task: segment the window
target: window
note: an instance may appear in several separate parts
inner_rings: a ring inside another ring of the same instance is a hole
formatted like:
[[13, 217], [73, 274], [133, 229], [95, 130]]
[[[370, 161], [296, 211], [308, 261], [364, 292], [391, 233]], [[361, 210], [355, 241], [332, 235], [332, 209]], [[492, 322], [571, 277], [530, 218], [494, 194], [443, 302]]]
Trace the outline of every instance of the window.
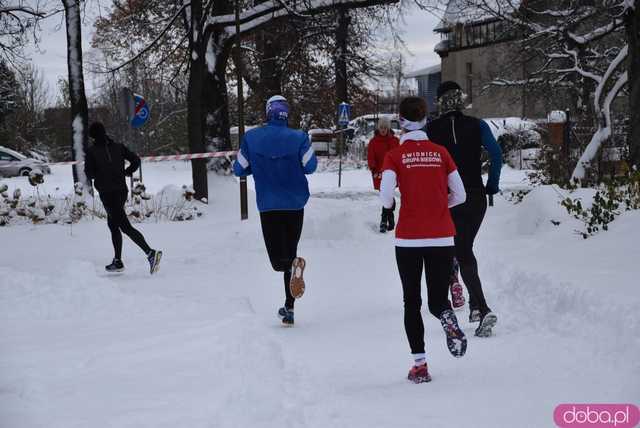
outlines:
[[18, 161], [19, 159], [7, 153], [0, 151], [0, 161]]
[[496, 39], [495, 36], [495, 22], [492, 22], [488, 24], [487, 33], [486, 42], [492, 42]]
[[484, 25], [476, 26], [476, 30], [474, 36], [476, 46], [477, 45], [481, 45], [485, 43], [486, 25], [487, 24], [482, 24]]
[[472, 63], [468, 62], [467, 64], [466, 62], [466, 90], [468, 97], [467, 101], [470, 103], [474, 102], [473, 101], [473, 76]]

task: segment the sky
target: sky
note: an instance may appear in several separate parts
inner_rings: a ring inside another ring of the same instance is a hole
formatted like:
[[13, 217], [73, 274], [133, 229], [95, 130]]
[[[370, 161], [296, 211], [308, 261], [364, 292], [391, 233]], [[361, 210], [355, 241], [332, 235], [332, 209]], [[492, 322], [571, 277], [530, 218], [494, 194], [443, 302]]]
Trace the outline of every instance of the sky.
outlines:
[[[411, 6], [398, 21], [397, 26], [402, 29], [402, 38], [406, 44], [405, 58], [406, 62], [406, 73], [440, 63], [439, 58], [432, 49], [440, 40], [439, 36], [432, 31], [440, 20], [430, 13]], [[37, 46], [32, 44], [27, 47], [27, 52], [36, 66], [42, 71], [49, 86], [51, 101], [54, 102], [58, 94], [57, 82], [60, 77], [67, 78], [66, 49], [66, 35], [64, 27], [64, 18], [62, 14], [48, 19], [42, 25], [41, 39]], [[85, 55], [85, 82], [88, 95], [92, 94], [96, 85], [95, 78], [86, 71], [86, 60], [90, 49], [90, 43], [93, 32], [93, 23], [97, 16], [107, 13], [104, 7], [99, 7], [99, 2], [95, 2], [93, 8], [87, 8], [83, 21], [83, 44]], [[380, 50], [388, 50], [392, 47], [380, 46]]]

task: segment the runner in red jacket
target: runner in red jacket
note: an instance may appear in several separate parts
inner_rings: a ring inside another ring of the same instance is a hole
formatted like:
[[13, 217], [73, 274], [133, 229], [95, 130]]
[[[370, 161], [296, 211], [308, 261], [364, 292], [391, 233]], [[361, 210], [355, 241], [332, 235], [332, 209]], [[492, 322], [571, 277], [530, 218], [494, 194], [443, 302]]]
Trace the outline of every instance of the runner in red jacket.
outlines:
[[455, 251], [454, 244], [455, 228], [449, 208], [464, 202], [466, 197], [464, 187], [456, 166], [447, 149], [429, 141], [425, 132], [421, 131], [426, 122], [427, 106], [424, 99], [417, 97], [407, 97], [399, 104], [400, 120], [403, 133], [400, 146], [387, 154], [384, 161], [380, 195], [384, 207], [391, 208], [394, 203], [394, 192], [397, 184], [401, 194], [400, 214], [396, 231], [396, 258], [403, 289], [404, 303], [404, 324], [415, 365], [409, 371], [408, 379], [416, 383], [431, 381], [426, 362], [423, 321], [421, 315], [421, 279], [424, 268], [427, 283], [428, 308], [432, 315], [439, 319], [446, 335], [448, 349], [454, 357], [464, 356], [467, 344], [466, 337], [458, 325], [456, 317], [448, 300], [449, 279]]
[[[368, 166], [372, 174], [374, 188], [379, 191], [382, 175], [382, 169], [386, 153], [399, 146], [399, 141], [390, 128], [390, 119], [386, 116], [380, 116], [377, 125], [377, 129], [374, 136], [370, 141], [368, 145]], [[394, 209], [395, 211], [395, 201], [390, 210], [383, 208], [381, 217], [380, 228], [381, 233], [393, 230], [395, 226]]]

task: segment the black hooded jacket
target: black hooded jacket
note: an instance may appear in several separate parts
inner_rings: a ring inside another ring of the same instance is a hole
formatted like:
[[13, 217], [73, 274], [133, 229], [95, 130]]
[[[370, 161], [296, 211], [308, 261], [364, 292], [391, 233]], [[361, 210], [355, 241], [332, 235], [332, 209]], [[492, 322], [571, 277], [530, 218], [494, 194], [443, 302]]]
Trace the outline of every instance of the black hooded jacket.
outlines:
[[[127, 190], [125, 176], [130, 176], [140, 167], [140, 158], [134, 153], [129, 150], [125, 145], [115, 142], [108, 135], [95, 140], [95, 142], [87, 151], [85, 158], [85, 173], [88, 179], [93, 180], [95, 188], [101, 193], [120, 191]], [[130, 164], [125, 170], [124, 163], [126, 159]]]

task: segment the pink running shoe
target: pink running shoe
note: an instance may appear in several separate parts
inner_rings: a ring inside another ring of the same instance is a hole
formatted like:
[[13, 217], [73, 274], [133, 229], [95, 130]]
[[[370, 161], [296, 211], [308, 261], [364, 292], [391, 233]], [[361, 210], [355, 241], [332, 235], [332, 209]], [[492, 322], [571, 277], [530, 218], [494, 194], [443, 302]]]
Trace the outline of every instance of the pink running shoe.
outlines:
[[454, 310], [456, 310], [463, 307], [465, 303], [465, 300], [462, 286], [459, 281], [459, 265], [456, 259], [454, 257], [450, 281], [450, 289], [452, 300], [452, 306]]
[[462, 308], [465, 304], [465, 299], [462, 285], [456, 280], [450, 284], [450, 289], [452, 300], [452, 307], [456, 310]]
[[412, 382], [417, 384], [421, 383], [430, 382], [431, 381], [431, 377], [428, 371], [427, 364], [425, 364], [418, 366], [413, 366], [410, 370], [408, 376], [408, 380]]

